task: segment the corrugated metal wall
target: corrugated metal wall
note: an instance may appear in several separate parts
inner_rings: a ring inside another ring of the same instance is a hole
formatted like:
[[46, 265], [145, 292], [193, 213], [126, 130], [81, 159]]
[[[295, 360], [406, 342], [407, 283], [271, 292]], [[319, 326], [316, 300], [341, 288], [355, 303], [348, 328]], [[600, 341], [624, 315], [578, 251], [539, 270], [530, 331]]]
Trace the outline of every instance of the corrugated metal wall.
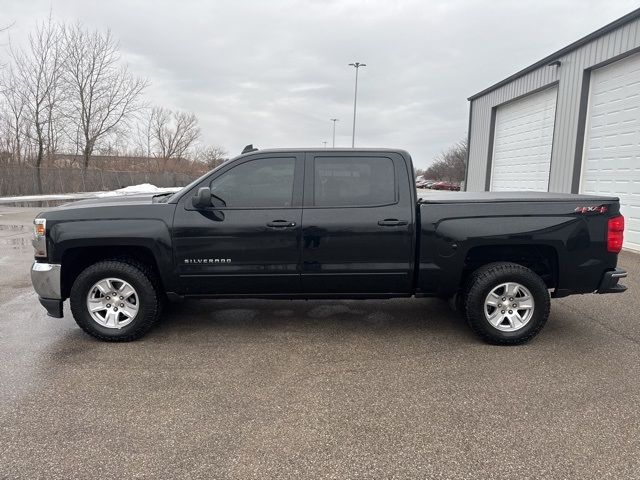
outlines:
[[543, 66], [491, 91], [480, 97], [473, 99], [471, 107], [470, 130], [469, 168], [466, 187], [468, 191], [484, 191], [486, 186], [487, 164], [489, 156], [492, 109], [504, 103], [558, 82], [558, 94], [549, 187], [551, 192], [570, 192], [572, 185], [579, 113], [583, 80], [586, 70], [640, 47], [640, 18], [630, 22], [604, 34], [558, 58], [561, 62], [561, 66]]

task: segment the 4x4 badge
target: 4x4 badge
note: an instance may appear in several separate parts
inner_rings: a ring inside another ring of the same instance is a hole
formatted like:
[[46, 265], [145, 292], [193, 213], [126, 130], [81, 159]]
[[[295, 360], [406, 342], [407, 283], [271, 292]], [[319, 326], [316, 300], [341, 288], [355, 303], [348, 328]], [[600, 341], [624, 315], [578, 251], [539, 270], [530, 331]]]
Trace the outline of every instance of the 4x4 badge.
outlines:
[[575, 207], [574, 212], [583, 214], [588, 213], [598, 213], [602, 214], [607, 213], [608, 209], [608, 205], [602, 205], [598, 206], [593, 206]]

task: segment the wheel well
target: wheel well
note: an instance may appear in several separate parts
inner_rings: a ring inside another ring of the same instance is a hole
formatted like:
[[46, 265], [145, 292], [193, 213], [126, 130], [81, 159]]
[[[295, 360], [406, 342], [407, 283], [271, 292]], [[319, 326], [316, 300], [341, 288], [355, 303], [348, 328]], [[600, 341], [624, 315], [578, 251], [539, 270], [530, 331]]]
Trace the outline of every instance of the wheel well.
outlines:
[[467, 279], [470, 274], [478, 268], [489, 263], [496, 262], [510, 262], [522, 265], [532, 270], [542, 278], [548, 288], [556, 288], [558, 280], [558, 259], [556, 250], [552, 247], [545, 245], [496, 245], [494, 246], [483, 246], [470, 249], [465, 259], [465, 263], [463, 273], [463, 282]]
[[122, 258], [129, 258], [138, 262], [146, 264], [152, 268], [160, 281], [159, 270], [155, 259], [152, 253], [148, 248], [136, 246], [128, 246], [106, 247], [101, 246], [99, 247], [82, 247], [69, 249], [62, 255], [61, 288], [63, 298], [68, 298], [73, 284], [78, 275], [87, 267], [102, 260]]

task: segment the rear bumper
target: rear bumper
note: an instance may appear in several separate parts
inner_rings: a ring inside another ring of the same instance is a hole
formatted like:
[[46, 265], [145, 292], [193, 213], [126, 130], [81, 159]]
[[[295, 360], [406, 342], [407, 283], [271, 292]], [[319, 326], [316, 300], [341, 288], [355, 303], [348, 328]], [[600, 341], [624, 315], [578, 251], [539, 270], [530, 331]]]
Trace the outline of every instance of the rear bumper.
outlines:
[[48, 315], [60, 319], [63, 315], [62, 306], [61, 283], [61, 265], [44, 263], [34, 262], [31, 269], [31, 278], [34, 289], [39, 296], [39, 301], [47, 311]]
[[605, 272], [601, 281], [598, 290], [595, 292], [599, 294], [612, 293], [621, 293], [627, 290], [627, 287], [618, 283], [621, 278], [627, 277], [627, 272], [623, 269], [617, 268], [613, 270]]

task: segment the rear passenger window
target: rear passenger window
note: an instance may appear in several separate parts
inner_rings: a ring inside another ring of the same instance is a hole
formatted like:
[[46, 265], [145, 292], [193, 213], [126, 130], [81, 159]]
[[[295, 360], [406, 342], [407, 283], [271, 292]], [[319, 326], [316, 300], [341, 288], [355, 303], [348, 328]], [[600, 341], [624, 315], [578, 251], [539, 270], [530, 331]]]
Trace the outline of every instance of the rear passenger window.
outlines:
[[390, 204], [395, 202], [395, 178], [393, 162], [390, 158], [384, 157], [315, 157], [314, 162], [314, 205], [328, 207], [353, 206], [370, 206]]

